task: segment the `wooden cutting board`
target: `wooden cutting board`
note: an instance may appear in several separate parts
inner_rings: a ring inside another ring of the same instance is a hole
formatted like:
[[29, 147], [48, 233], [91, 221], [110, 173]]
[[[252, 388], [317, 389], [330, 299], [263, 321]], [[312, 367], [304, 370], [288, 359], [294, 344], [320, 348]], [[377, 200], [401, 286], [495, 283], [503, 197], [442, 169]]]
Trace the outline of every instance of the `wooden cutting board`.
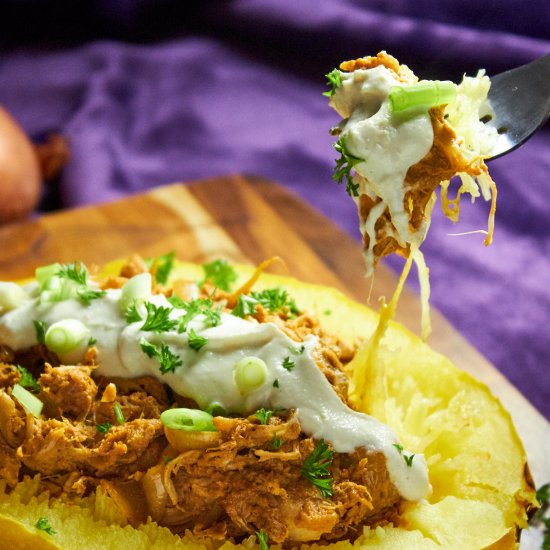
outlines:
[[[292, 193], [278, 185], [257, 177], [229, 176], [187, 184], [178, 184], [157, 188], [150, 192], [129, 197], [116, 202], [71, 210], [44, 216], [34, 221], [0, 227], [0, 280], [14, 280], [32, 275], [35, 267], [56, 261], [65, 262], [80, 260], [87, 264], [102, 263], [135, 252], [150, 257], [174, 250], [180, 259], [201, 262], [221, 257], [234, 261], [256, 264], [267, 258], [277, 255], [285, 259], [290, 274], [305, 281], [333, 286], [365, 304], [371, 285], [364, 277], [364, 267], [358, 243]], [[550, 480], [550, 425], [501, 374], [461, 337], [459, 333], [437, 312], [432, 312], [433, 333], [428, 343], [488, 385], [510, 411], [525, 445], [536, 484]], [[414, 293], [406, 291], [400, 300], [398, 318], [413, 331], [417, 332], [420, 315], [418, 299]], [[370, 303], [376, 305], [379, 295], [391, 296], [396, 283], [396, 276], [382, 264], [377, 273]]]

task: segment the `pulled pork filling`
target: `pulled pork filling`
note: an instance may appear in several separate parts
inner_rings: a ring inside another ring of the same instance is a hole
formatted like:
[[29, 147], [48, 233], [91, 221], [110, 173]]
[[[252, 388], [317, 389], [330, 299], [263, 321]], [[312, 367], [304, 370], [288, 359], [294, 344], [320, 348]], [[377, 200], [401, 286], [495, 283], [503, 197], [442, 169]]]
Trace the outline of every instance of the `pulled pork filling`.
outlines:
[[[99, 366], [97, 350], [91, 342], [79, 365], [66, 365], [43, 344], [16, 350], [0, 342], [0, 476], [13, 486], [26, 475], [40, 475], [41, 485], [55, 497], [78, 498], [101, 486], [125, 512], [130, 523], [137, 525], [149, 517], [179, 534], [189, 529], [198, 536], [240, 539], [262, 530], [271, 542], [355, 539], [364, 527], [398, 521], [401, 496], [390, 478], [385, 454], [362, 446], [349, 453], [334, 452], [330, 444], [304, 434], [295, 410], [260, 410], [253, 414], [226, 414], [213, 416], [214, 431], [188, 433], [183, 451], [170, 444], [160, 415], [166, 410], [180, 407], [199, 409], [197, 402], [175, 393], [167, 384], [152, 376], [126, 378], [106, 376]], [[284, 308], [272, 313], [259, 302], [246, 317], [257, 323], [273, 323], [298, 345], [312, 335], [320, 341], [313, 354], [315, 362], [343, 403], [347, 403], [347, 379], [342, 368], [353, 358], [353, 350], [337, 338], [325, 334], [312, 316]], [[169, 288], [157, 285], [153, 292], [168, 297], [176, 294], [183, 300], [206, 298], [223, 312], [230, 312], [235, 297], [207, 282], [200, 286], [179, 280]], [[30, 373], [36, 380], [34, 394], [44, 404], [40, 415], [29, 414], [11, 392]], [[121, 275], [104, 282], [102, 288], [120, 288], [131, 278], [148, 268], [136, 257], [122, 268]]]

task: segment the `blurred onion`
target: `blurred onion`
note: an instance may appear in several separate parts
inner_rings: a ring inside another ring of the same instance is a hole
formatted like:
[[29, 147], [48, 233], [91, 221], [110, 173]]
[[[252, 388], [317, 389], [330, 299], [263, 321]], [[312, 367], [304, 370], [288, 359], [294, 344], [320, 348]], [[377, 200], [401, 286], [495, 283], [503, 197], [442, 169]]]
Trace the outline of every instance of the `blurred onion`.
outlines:
[[39, 200], [41, 185], [41, 176], [38, 161], [32, 143], [17, 123], [4, 109], [0, 106], [0, 224], [23, 218], [35, 209]]

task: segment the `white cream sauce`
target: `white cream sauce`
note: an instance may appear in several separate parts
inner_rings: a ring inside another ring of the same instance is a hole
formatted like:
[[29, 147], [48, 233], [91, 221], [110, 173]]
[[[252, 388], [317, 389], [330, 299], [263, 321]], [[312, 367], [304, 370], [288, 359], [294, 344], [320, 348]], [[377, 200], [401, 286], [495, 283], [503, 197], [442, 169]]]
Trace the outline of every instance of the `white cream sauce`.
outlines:
[[[218, 402], [227, 412], [250, 413], [261, 407], [294, 409], [304, 433], [331, 443], [336, 452], [348, 453], [360, 447], [385, 453], [391, 479], [404, 499], [420, 500], [428, 494], [430, 488], [424, 455], [415, 455], [410, 468], [394, 444], [398, 443], [397, 437], [389, 427], [370, 416], [352, 410], [342, 402], [313, 359], [313, 353], [319, 341], [313, 335], [305, 341], [303, 353], [299, 353], [299, 346], [272, 323], [260, 323], [223, 313], [221, 325], [206, 327], [204, 316], [200, 314], [190, 322], [187, 330], [194, 329], [197, 334], [208, 338], [208, 343], [197, 352], [189, 347], [187, 333], [179, 334], [175, 331], [156, 333], [141, 331], [142, 321], [128, 324], [119, 306], [120, 290], [108, 290], [106, 296], [92, 301], [88, 307], [76, 299], [41, 304], [36, 298], [25, 301], [19, 307], [0, 316], [0, 342], [16, 350], [37, 344], [33, 320], [42, 320], [48, 325], [66, 318], [78, 319], [88, 327], [98, 352], [97, 374], [123, 377], [152, 376], [167, 384], [177, 393], [192, 398], [203, 408]], [[248, 395], [242, 395], [234, 380], [233, 369], [238, 360], [249, 356], [259, 357], [266, 363], [268, 375], [265, 383]], [[139, 342], [143, 338], [156, 345], [163, 343], [182, 359], [183, 365], [172, 372], [161, 374], [157, 358], [149, 358], [142, 350]], [[163, 295], [153, 295], [150, 300], [157, 305], [171, 307]], [[283, 360], [288, 357], [296, 364], [290, 371], [283, 367]], [[185, 312], [175, 308], [170, 315], [175, 319]], [[272, 385], [276, 379], [279, 387]]]
[[[406, 118], [393, 116], [390, 111], [389, 94], [391, 87], [404, 84], [394, 78], [389, 70], [382, 65], [371, 69], [361, 69], [348, 73], [342, 72], [342, 85], [337, 88], [329, 104], [344, 118], [340, 125], [341, 133], [350, 154], [365, 160], [354, 166], [355, 173], [354, 182], [359, 184], [359, 195], [364, 194], [373, 199], [379, 198], [386, 207], [371, 210], [367, 221], [362, 225], [362, 230], [369, 232], [369, 248], [365, 253], [367, 276], [371, 275], [374, 268], [373, 248], [376, 243], [374, 224], [381, 212], [387, 207], [396, 231], [392, 234], [401, 246], [405, 247], [409, 243], [420, 245], [424, 239], [429, 224], [424, 224], [418, 231], [412, 232], [409, 226], [409, 213], [405, 210], [404, 199], [405, 192], [404, 183], [407, 170], [426, 156], [433, 144], [433, 130], [429, 114], [424, 112]], [[354, 197], [357, 203], [360, 197]]]

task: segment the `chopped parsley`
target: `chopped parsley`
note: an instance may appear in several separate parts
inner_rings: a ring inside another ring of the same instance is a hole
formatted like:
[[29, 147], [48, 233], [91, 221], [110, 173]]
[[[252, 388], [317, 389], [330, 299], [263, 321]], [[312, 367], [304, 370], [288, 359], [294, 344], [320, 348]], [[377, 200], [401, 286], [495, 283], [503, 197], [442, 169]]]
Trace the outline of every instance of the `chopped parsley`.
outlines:
[[70, 295], [77, 297], [86, 305], [90, 305], [91, 301], [102, 297], [106, 295], [106, 291], [88, 287], [88, 271], [82, 262], [75, 262], [70, 264], [61, 265], [56, 273], [56, 276], [77, 286], [70, 293]]
[[273, 382], [273, 387], [278, 388], [280, 387], [279, 382], [278, 378], [277, 380], [276, 378]]
[[271, 445], [274, 450], [279, 450], [282, 445], [283, 441], [281, 437], [278, 437], [276, 433], [274, 433], [273, 436], [271, 443]]
[[204, 282], [209, 281], [216, 287], [222, 290], [229, 291], [233, 282], [237, 280], [238, 276], [234, 268], [224, 259], [217, 259], [202, 266], [204, 273], [204, 278], [201, 282], [202, 285]]
[[262, 530], [255, 532], [258, 541], [260, 550], [269, 550], [269, 541], [267, 533], [266, 533]]
[[262, 425], [264, 425], [268, 424], [269, 420], [272, 416], [273, 415], [273, 411], [269, 410], [264, 409], [266, 408], [261, 408], [254, 413], [254, 416], [259, 420]]
[[296, 305], [295, 301], [289, 296], [287, 291], [278, 287], [273, 287], [275, 288], [266, 289], [257, 292], [255, 291], [251, 292], [251, 297], [258, 301], [262, 306], [270, 312], [275, 313], [281, 311], [284, 313], [297, 314], [301, 312]]
[[37, 392], [41, 389], [39, 384], [33, 376], [28, 370], [21, 366], [17, 365], [16, 367], [21, 376], [21, 377], [18, 383], [19, 385], [32, 391]]
[[96, 425], [96, 428], [99, 433], [104, 434], [108, 433], [112, 425], [110, 422], [106, 422], [104, 423], [103, 423]]
[[167, 283], [170, 274], [173, 269], [175, 256], [175, 250], [168, 253], [157, 257], [154, 261], [156, 263], [156, 267], [155, 278], [156, 282], [163, 285]]
[[60, 267], [56, 274], [58, 277], [72, 281], [78, 285], [85, 286], [87, 285], [87, 271], [84, 265], [80, 262], [75, 262], [70, 264], [62, 265]]
[[204, 346], [208, 343], [208, 338], [196, 334], [195, 330], [191, 328], [188, 334], [188, 344], [193, 350], [198, 351]]
[[305, 349], [305, 345], [303, 344], [298, 347], [292, 348], [291, 347], [291, 352], [296, 355], [301, 355], [304, 353]]
[[45, 517], [40, 517], [36, 523], [34, 527], [46, 533], [51, 536], [55, 535], [57, 533], [51, 526], [48, 519]]
[[536, 493], [536, 498], [541, 507], [532, 517], [529, 521], [529, 525], [538, 529], [542, 530], [543, 540], [541, 550], [550, 550], [550, 517], [548, 517], [548, 512], [550, 508], [550, 483], [546, 483], [539, 488]]
[[135, 303], [130, 306], [127, 309], [125, 313], [125, 318], [127, 323], [130, 324], [141, 321], [142, 317], [139, 311], [138, 310], [137, 306]]
[[88, 346], [93, 346], [97, 343], [97, 339], [94, 337], [90, 337], [88, 341]]
[[339, 184], [343, 183], [344, 177], [346, 181], [346, 192], [351, 196], [355, 197], [359, 196], [358, 189], [360, 185], [352, 182], [351, 169], [357, 164], [363, 161], [363, 159], [351, 155], [347, 149], [345, 143], [344, 138], [342, 135], [334, 145], [335, 150], [341, 154], [340, 158], [336, 160], [336, 165], [334, 169], [333, 179]]
[[141, 328], [142, 331], [163, 332], [169, 331], [175, 328], [178, 323], [176, 320], [170, 319], [169, 315], [174, 309], [162, 306], [157, 306], [150, 302], [145, 302], [145, 307], [147, 312], [147, 316], [145, 322]]
[[286, 370], [290, 371], [295, 368], [296, 365], [294, 361], [289, 358], [291, 357], [286, 357], [283, 361], [282, 365]]
[[403, 446], [399, 444], [393, 444], [393, 445], [396, 449], [402, 456], [405, 462], [408, 467], [412, 467], [413, 461], [415, 454], [407, 454], [403, 452], [404, 450]]
[[324, 76], [328, 79], [326, 85], [331, 86], [331, 89], [323, 93], [323, 95], [328, 97], [332, 97], [336, 91], [336, 89], [342, 85], [342, 74], [339, 70], [335, 68], [329, 73]]
[[36, 338], [39, 344], [45, 345], [45, 343], [46, 323], [43, 321], [38, 320], [34, 320], [33, 323], [35, 328], [36, 334]]
[[125, 418], [123, 414], [121, 406], [119, 403], [115, 403], [113, 407], [116, 420], [119, 425], [121, 425], [125, 423]]
[[200, 298], [187, 302], [176, 296], [173, 296], [167, 299], [175, 309], [186, 309], [185, 314], [179, 317], [177, 324], [178, 333], [186, 332], [189, 322], [197, 316], [201, 314], [205, 316], [205, 324], [210, 327], [218, 326], [221, 322], [221, 305], [213, 309], [213, 301], [209, 298], [204, 299]]
[[238, 298], [237, 304], [236, 305], [232, 312], [232, 314], [238, 317], [244, 318], [248, 315], [254, 315], [256, 311], [255, 307], [258, 302], [254, 297], [243, 294], [241, 294]]
[[302, 475], [312, 484], [318, 487], [323, 497], [331, 497], [333, 494], [332, 484], [333, 480], [330, 476], [330, 468], [333, 457], [333, 452], [328, 446], [322, 438], [308, 457], [304, 460], [301, 471]]
[[163, 343], [159, 346], [155, 346], [155, 345], [142, 338], [140, 341], [140, 346], [143, 352], [151, 358], [157, 358], [160, 365], [159, 369], [162, 374], [165, 374], [169, 372], [175, 372], [176, 369], [183, 366], [182, 359], [171, 351], [167, 345]]
[[106, 291], [102, 290], [91, 289], [86, 287], [81, 289], [77, 291], [78, 296], [83, 303], [90, 306], [91, 301], [102, 297], [106, 295]]

